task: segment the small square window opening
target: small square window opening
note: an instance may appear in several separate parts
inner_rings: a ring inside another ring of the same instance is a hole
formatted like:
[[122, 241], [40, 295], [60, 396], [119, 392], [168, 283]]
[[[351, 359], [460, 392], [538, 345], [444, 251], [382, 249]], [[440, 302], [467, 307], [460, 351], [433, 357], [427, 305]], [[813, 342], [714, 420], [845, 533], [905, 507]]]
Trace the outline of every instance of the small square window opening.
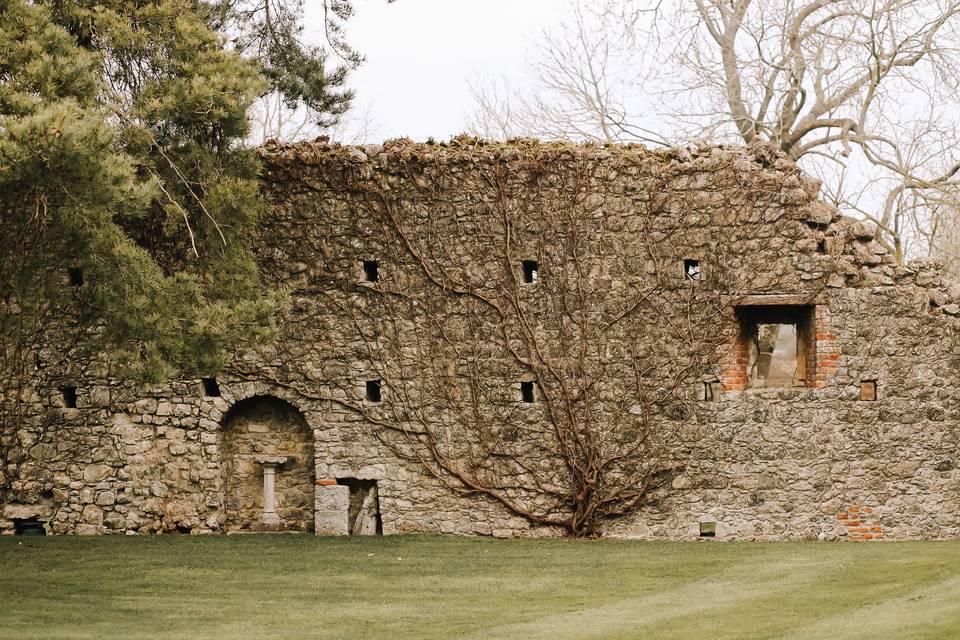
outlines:
[[67, 269], [69, 286], [80, 287], [84, 284], [84, 277], [82, 268], [78, 267], [71, 267]]
[[877, 397], [877, 384], [875, 380], [862, 380], [860, 386], [860, 400], [865, 401], [876, 401]]
[[699, 537], [716, 537], [716, 522], [699, 522]]
[[699, 260], [693, 259], [685, 259], [683, 262], [684, 276], [686, 280], [701, 280], [701, 269]]
[[531, 381], [521, 382], [520, 388], [521, 392], [521, 401], [525, 403], [535, 403], [535, 383]]
[[46, 531], [43, 522], [35, 518], [17, 519], [13, 519], [15, 535], [22, 536], [46, 536]]
[[379, 262], [375, 260], [364, 260], [363, 263], [364, 280], [368, 282], [378, 282], [380, 278], [379, 267]]
[[66, 386], [60, 388], [65, 408], [77, 408], [77, 388], [74, 386]]
[[522, 260], [523, 282], [527, 284], [532, 284], [538, 282], [538, 262], [534, 260]]
[[367, 401], [376, 403], [381, 402], [381, 380], [377, 379], [378, 380], [368, 380], [365, 384], [365, 398]]
[[221, 395], [220, 388], [216, 378], [203, 378], [202, 381], [204, 392], [205, 397], [220, 397]]
[[703, 381], [703, 400], [706, 402], [717, 402], [720, 400], [721, 386], [721, 382], [716, 380], [711, 381]]

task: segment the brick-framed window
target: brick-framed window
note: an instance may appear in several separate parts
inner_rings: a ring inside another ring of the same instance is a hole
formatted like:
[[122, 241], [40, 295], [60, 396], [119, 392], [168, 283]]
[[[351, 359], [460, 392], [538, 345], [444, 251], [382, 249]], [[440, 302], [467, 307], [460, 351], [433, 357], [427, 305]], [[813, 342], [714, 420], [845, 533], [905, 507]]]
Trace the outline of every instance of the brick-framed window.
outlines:
[[746, 382], [748, 387], [781, 387], [812, 386], [814, 369], [816, 365], [814, 306], [777, 306], [744, 306], [737, 309], [740, 337], [740, 349], [746, 350]]
[[722, 381], [724, 389], [732, 391], [766, 387], [802, 387], [823, 388], [836, 370], [840, 350], [830, 330], [829, 311], [825, 304], [808, 296], [771, 294], [743, 296], [734, 303], [737, 326], [734, 331], [734, 339], [728, 354], [724, 359]]

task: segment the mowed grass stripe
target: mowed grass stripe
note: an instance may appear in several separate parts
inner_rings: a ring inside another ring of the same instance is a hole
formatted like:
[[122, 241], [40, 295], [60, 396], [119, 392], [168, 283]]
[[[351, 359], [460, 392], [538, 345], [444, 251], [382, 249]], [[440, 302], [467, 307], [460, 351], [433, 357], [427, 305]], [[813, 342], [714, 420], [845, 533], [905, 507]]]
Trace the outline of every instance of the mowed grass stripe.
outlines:
[[673, 637], [675, 630], [682, 629], [678, 637], [689, 637], [687, 629], [697, 620], [712, 619], [728, 615], [728, 611], [745, 603], [753, 603], [764, 597], [778, 597], [782, 592], [792, 589], [812, 589], [822, 577], [824, 568], [800, 561], [766, 557], [753, 562], [740, 562], [715, 575], [688, 581], [677, 587], [661, 590], [646, 596], [623, 599], [564, 615], [554, 615], [525, 624], [488, 630], [473, 637], [504, 638], [531, 637], [572, 638], [607, 638], [628, 637], [643, 630], [660, 629], [653, 637]]
[[960, 637], [960, 577], [955, 576], [936, 584], [917, 589], [906, 589], [904, 594], [894, 598], [879, 600], [808, 622], [792, 632], [781, 636], [786, 640], [829, 637], [833, 640], [852, 640], [867, 637], [898, 638], [902, 637], [939, 639]]
[[285, 638], [663, 638], [939, 638], [960, 637], [960, 542], [848, 543], [660, 543], [620, 541], [503, 540], [414, 536], [356, 539], [280, 536], [0, 539], [0, 638], [229, 638], [242, 637]]

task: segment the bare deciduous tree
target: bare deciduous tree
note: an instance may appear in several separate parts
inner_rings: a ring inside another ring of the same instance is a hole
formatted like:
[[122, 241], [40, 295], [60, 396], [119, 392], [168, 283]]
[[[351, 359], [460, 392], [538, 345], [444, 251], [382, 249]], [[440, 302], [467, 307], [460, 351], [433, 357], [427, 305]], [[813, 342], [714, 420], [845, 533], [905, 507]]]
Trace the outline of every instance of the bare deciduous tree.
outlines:
[[506, 79], [497, 84], [478, 76], [471, 80], [470, 89], [478, 106], [471, 118], [470, 127], [478, 135], [498, 139], [526, 136], [550, 139], [592, 140], [610, 142], [645, 140], [657, 144], [667, 143], [661, 135], [631, 118], [626, 106], [636, 82], [636, 74], [641, 70], [627, 33], [613, 28], [577, 4], [568, 23], [563, 25], [558, 33], [546, 33], [531, 59], [529, 71], [535, 79], [537, 91], [531, 95], [515, 90]]
[[[644, 35], [633, 28], [639, 14], [627, 16], [622, 0], [605, 0], [599, 4], [571, 0], [569, 13], [557, 31], [543, 31], [540, 42], [531, 48], [525, 66], [527, 87], [518, 88], [505, 79], [500, 82], [477, 76], [468, 82], [477, 106], [468, 119], [470, 131], [478, 136], [496, 139], [530, 136], [551, 139], [565, 138], [603, 142], [624, 142], [646, 140], [655, 144], [672, 144], [672, 139], [663, 137], [663, 123], [658, 121], [653, 126], [639, 116], [652, 114], [652, 109], [643, 108], [643, 99], [650, 91], [645, 85], [648, 81], [657, 82], [649, 52], [637, 42]], [[633, 132], [631, 126], [640, 126], [639, 132]]]
[[252, 123], [250, 139], [251, 143], [259, 145], [269, 139], [274, 139], [284, 143], [324, 136], [335, 142], [358, 145], [366, 144], [377, 136], [378, 130], [370, 108], [359, 108], [354, 106], [339, 117], [335, 123], [326, 125], [319, 124], [308, 110], [301, 108], [292, 108], [285, 104], [283, 97], [275, 92], [262, 97], [251, 110], [251, 119]]
[[901, 260], [905, 254], [949, 250], [935, 234], [948, 227], [957, 203], [960, 165], [958, 119], [960, 71], [960, 3], [950, 0], [659, 0], [610, 0], [600, 5], [579, 5], [569, 25], [559, 34], [547, 34], [532, 69], [540, 99], [508, 99], [474, 82], [478, 103], [473, 129], [482, 134], [581, 138], [608, 141], [636, 140], [677, 142], [691, 138], [772, 142], [825, 182], [827, 197], [841, 207], [876, 221]]
[[270, 138], [288, 141], [322, 134], [350, 143], [364, 141], [369, 132], [369, 113], [347, 117], [354, 95], [346, 86], [347, 75], [364, 61], [363, 56], [348, 43], [345, 26], [354, 14], [353, 0], [323, 0], [319, 5], [322, 10], [321, 32], [312, 38], [305, 35], [305, 0], [215, 0], [206, 8], [208, 22], [228, 39], [230, 48], [256, 61], [265, 80], [267, 89], [253, 109], [251, 140], [256, 145]]

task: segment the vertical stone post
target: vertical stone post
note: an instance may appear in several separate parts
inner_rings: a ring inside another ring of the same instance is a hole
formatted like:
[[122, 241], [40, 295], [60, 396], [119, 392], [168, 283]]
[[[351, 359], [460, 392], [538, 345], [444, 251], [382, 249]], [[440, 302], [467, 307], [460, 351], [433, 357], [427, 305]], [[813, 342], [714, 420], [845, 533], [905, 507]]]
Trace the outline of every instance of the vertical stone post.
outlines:
[[275, 480], [277, 467], [285, 463], [286, 457], [263, 457], [256, 460], [263, 466], [263, 512], [261, 521], [263, 530], [280, 530], [282, 523], [276, 511]]
[[263, 494], [263, 511], [262, 520], [264, 524], [271, 525], [279, 525], [280, 520], [275, 511], [275, 476], [276, 464], [266, 463], [263, 466], [264, 491]]

